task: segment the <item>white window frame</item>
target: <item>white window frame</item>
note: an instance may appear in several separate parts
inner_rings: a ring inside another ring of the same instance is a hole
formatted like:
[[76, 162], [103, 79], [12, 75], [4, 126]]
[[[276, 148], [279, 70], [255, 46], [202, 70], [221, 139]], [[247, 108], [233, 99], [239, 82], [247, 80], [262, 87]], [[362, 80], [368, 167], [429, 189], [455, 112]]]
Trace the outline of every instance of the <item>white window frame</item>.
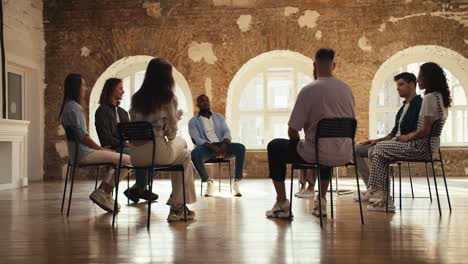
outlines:
[[5, 101], [7, 105], [6, 108], [6, 118], [9, 119], [9, 90], [8, 92], [9, 81], [8, 74], [11, 73], [15, 74], [20, 75], [22, 79], [21, 86], [21, 119], [19, 120], [25, 120], [26, 116], [26, 106], [25, 102], [26, 94], [25, 95], [26, 90], [25, 87], [27, 79], [26, 78], [26, 69], [22, 69], [21, 67], [10, 65], [8, 65], [6, 71], [6, 78], [7, 82], [6, 93], [6, 99]]
[[[253, 116], [262, 115], [264, 120], [263, 124], [264, 128], [264, 137], [265, 141], [263, 146], [245, 146], [250, 150], [265, 150], [272, 133], [268, 120], [272, 117], [289, 117], [292, 109], [276, 110], [268, 110], [268, 91], [267, 87], [268, 83], [266, 74], [269, 68], [283, 67], [293, 69], [294, 102], [301, 87], [297, 87], [298, 79], [298, 73], [301, 72], [313, 79], [313, 60], [297, 52], [285, 51], [274, 51], [262, 54], [252, 59], [241, 68], [233, 79], [229, 88], [228, 94], [228, 98], [226, 106], [226, 116], [231, 129], [233, 140], [238, 141], [242, 141], [239, 137], [240, 125], [240, 118], [244, 115], [251, 115]], [[242, 94], [249, 81], [262, 72], [263, 74], [263, 110], [243, 111], [241, 112], [238, 108]]]

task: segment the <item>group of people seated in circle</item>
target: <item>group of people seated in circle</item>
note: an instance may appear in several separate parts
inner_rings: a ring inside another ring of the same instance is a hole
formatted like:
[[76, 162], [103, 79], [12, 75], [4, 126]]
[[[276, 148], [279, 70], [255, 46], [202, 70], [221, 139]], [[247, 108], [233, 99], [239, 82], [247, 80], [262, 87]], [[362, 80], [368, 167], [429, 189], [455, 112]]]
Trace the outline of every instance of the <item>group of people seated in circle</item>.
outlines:
[[[203, 163], [211, 158], [231, 156], [235, 158], [235, 178], [233, 190], [235, 196], [241, 197], [240, 183], [242, 179], [246, 147], [240, 143], [231, 142], [231, 132], [222, 115], [211, 111], [209, 98], [205, 95], [198, 96], [196, 100], [199, 111], [189, 122], [189, 134], [196, 148], [189, 150], [185, 140], [177, 136], [178, 122], [184, 113], [179, 109], [174, 90], [175, 84], [170, 63], [160, 58], [154, 58], [148, 64], [141, 88], [131, 97], [131, 107], [129, 112], [118, 106], [125, 92], [121, 78], [111, 78], [106, 81], [99, 101], [100, 105], [95, 114], [95, 124], [100, 143], [95, 142], [89, 135], [82, 105], [87, 90], [86, 79], [81, 74], [70, 74], [65, 78], [63, 102], [58, 117], [63, 126], [72, 130], [78, 141], [68, 141], [69, 158], [83, 164], [90, 163], [112, 163], [119, 166], [120, 153], [123, 153], [121, 165], [149, 166], [151, 162], [153, 147], [151, 142], [140, 143], [128, 142], [121, 146], [117, 128], [117, 123], [133, 121], [146, 121], [152, 124], [156, 145], [155, 164], [162, 165], [182, 164], [184, 169], [185, 181], [178, 177], [171, 177], [172, 191], [167, 203], [170, 207], [168, 222], [183, 221], [185, 210], [189, 220], [195, 219], [195, 212], [184, 206], [183, 193], [185, 188], [186, 205], [197, 201], [194, 180], [194, 171], [198, 173], [202, 181], [207, 183], [205, 197], [213, 196], [216, 188]], [[359, 172], [368, 189], [362, 192], [362, 201], [368, 202], [368, 211], [385, 211], [387, 200], [387, 169], [394, 160], [406, 157], [431, 158], [427, 142], [433, 122], [446, 119], [451, 102], [450, 92], [443, 69], [435, 63], [429, 62], [421, 65], [418, 76], [407, 72], [398, 74], [394, 78], [399, 96], [405, 100], [396, 116], [395, 127], [385, 138], [368, 140], [355, 146]], [[274, 139], [267, 145], [269, 175], [272, 180], [276, 195], [274, 206], [265, 213], [268, 218], [291, 218], [285, 187], [286, 165], [292, 163], [316, 163], [315, 138], [318, 122], [324, 118], [356, 118], [355, 103], [351, 88], [333, 75], [335, 67], [335, 52], [331, 49], [323, 48], [316, 51], [313, 72], [315, 80], [303, 88], [298, 95], [288, 123], [288, 139]], [[314, 197], [313, 215], [327, 215], [327, 204], [326, 195], [334, 166], [345, 164], [353, 159], [352, 141], [338, 138], [324, 139], [319, 143], [321, 188], [321, 197], [315, 195], [316, 170], [301, 170], [301, 189], [295, 195], [303, 198]], [[108, 170], [97, 189], [90, 194], [90, 199], [101, 208], [111, 213], [114, 209], [114, 200], [111, 194], [115, 186], [114, 170]], [[151, 202], [158, 199], [158, 195], [149, 191], [146, 171], [135, 170], [136, 183], [123, 192], [134, 203], [144, 200]], [[440, 138], [432, 138], [431, 148], [436, 149], [440, 143]], [[127, 177], [130, 171], [121, 169], [120, 179]], [[417, 83], [420, 90], [424, 90], [424, 98], [416, 94]], [[389, 199], [389, 211], [395, 211], [393, 200]], [[304, 131], [305, 138], [300, 138], [299, 131]], [[77, 147], [78, 157], [73, 157]]]

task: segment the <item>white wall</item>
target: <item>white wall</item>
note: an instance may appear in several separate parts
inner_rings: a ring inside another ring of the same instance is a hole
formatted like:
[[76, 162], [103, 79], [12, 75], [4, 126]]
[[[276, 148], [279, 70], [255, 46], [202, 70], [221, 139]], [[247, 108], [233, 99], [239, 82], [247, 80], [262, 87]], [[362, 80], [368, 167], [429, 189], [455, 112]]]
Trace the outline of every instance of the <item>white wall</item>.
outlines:
[[45, 44], [43, 27], [42, 6], [42, 0], [3, 0], [4, 8], [4, 31], [6, 54], [6, 71], [10, 68], [21, 69], [25, 74], [25, 84], [24, 103], [25, 107], [24, 118], [30, 121], [28, 143], [28, 176], [29, 180], [35, 181], [43, 179], [43, 153], [44, 131], [44, 91], [45, 87], [44, 78]]

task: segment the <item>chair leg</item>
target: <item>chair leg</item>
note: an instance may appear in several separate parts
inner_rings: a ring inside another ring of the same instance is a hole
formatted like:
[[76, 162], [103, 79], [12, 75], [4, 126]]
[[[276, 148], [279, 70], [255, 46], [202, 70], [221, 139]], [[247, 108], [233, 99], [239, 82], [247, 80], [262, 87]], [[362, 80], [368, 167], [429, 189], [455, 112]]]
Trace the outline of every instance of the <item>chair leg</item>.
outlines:
[[400, 210], [402, 210], [402, 178], [401, 163], [399, 163], [399, 196]]
[[442, 157], [440, 157], [440, 160], [442, 172], [445, 186], [447, 198], [448, 203], [450, 212], [452, 212], [452, 210], [449, 194], [446, 178], [445, 171], [442, 159]]
[[68, 180], [69, 171], [70, 165], [68, 164], [67, 163], [66, 179], [65, 177], [64, 189], [62, 199], [61, 210], [61, 214], [63, 214], [64, 203], [65, 199], [67, 186]]
[[203, 181], [201, 178], [200, 187], [200, 196], [203, 197], [203, 192], [202, 194], [203, 186]]
[[395, 198], [395, 180], [394, 173], [392, 173], [392, 198], [393, 202]]
[[386, 197], [387, 195], [386, 202], [386, 213], [388, 213], [389, 194], [390, 192], [390, 182], [389, 184], [390, 178], [389, 180], [390, 176], [390, 166], [389, 164], [386, 170], [387, 171], [386, 184]]
[[[336, 189], [335, 187], [337, 195], [340, 195], [338, 181], [339, 175], [339, 171], [337, 167], [336, 169], [336, 179], [335, 177], [336, 181], [335, 180]], [[332, 179], [331, 180], [332, 182]]]
[[331, 219], [334, 219], [333, 202], [333, 183], [332, 185], [333, 179], [333, 167], [332, 169], [332, 174], [330, 180], [330, 205], [331, 215]]
[[414, 190], [413, 185], [411, 171], [410, 164], [409, 162], [407, 163], [408, 167], [408, 173], [410, 181], [411, 191], [413, 200], [415, 198], [414, 194]]
[[358, 195], [360, 209], [360, 213], [361, 221], [362, 225], [364, 225], [364, 221], [362, 207], [361, 195], [359, 182], [359, 178], [358, 169], [356, 163], [357, 162], [354, 162], [355, 166], [354, 165], [355, 169], [356, 183], [357, 183]]
[[289, 219], [292, 220], [293, 216], [292, 215], [292, 208], [293, 194], [292, 196], [293, 190], [293, 185], [294, 171], [292, 165], [291, 166], [291, 176], [290, 197], [289, 215]]
[[430, 183], [429, 174], [427, 166], [427, 163], [425, 163], [426, 178], [427, 178], [428, 189], [430, 197], [430, 201], [432, 202], [432, 195]]
[[436, 178], [436, 174], [435, 167], [433, 159], [432, 158], [431, 162], [433, 174], [434, 182], [435, 186], [436, 196], [438, 204], [439, 211], [439, 215], [442, 216], [441, 210], [439, 197], [438, 192], [437, 182]]
[[75, 169], [77, 168], [74, 166], [73, 165], [72, 170], [71, 180], [70, 191], [68, 204], [67, 213], [67, 217], [69, 216], [70, 212], [72, 196], [74, 183]]
[[97, 188], [99, 174], [100, 168], [100, 166], [97, 166], [97, 171], [96, 175], [95, 184], [94, 190], [98, 189]]
[[[153, 174], [154, 172], [152, 168], [147, 170], [148, 180], [149, 188], [149, 190], [152, 194], [153, 184]], [[150, 228], [151, 209], [152, 202], [150, 201], [148, 201], [148, 208], [147, 225], [147, 230], [151, 229]]]
[[184, 213], [184, 221], [187, 222], [187, 213], [186, 200], [186, 196], [185, 179], [185, 175], [183, 170], [182, 173], [182, 180], [183, 186], [182, 184], [183, 188], [183, 203], [184, 209], [183, 207]]
[[219, 161], [218, 166], [218, 174], [219, 188], [219, 192], [221, 192], [221, 164]]
[[231, 166], [231, 162], [229, 161], [228, 166], [229, 172], [229, 176], [230, 190], [231, 195], [232, 193], [232, 181]]
[[319, 213], [320, 223], [320, 227], [323, 228], [323, 223], [322, 206], [321, 184], [321, 180], [320, 167], [318, 164], [317, 168], [318, 180], [319, 199]]
[[[130, 170], [127, 175], [127, 190], [131, 189], [130, 188], [129, 184], [130, 182]], [[127, 205], [129, 205], [129, 198], [127, 195]]]
[[120, 168], [117, 168], [114, 173], [116, 174], [114, 175], [115, 181], [115, 197], [113, 213], [112, 226], [113, 228], [115, 224], [115, 220], [118, 209], [118, 193], [120, 173]]

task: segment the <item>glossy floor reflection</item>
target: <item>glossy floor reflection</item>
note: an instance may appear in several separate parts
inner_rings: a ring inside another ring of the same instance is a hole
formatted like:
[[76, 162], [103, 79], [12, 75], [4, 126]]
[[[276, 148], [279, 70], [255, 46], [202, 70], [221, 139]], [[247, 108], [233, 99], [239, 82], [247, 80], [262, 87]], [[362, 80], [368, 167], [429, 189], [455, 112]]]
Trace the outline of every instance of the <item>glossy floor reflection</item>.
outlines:
[[[274, 203], [273, 188], [269, 180], [244, 180], [241, 187], [244, 194], [242, 198], [230, 197], [226, 191], [213, 198], [200, 197], [198, 203], [190, 207], [197, 212], [197, 220], [187, 223], [167, 224], [166, 219], [169, 208], [165, 204], [170, 191], [170, 182], [166, 180], [157, 180], [154, 185], [161, 200], [153, 205], [151, 231], [146, 230], [146, 203], [126, 205], [125, 197], [120, 195], [121, 211], [118, 215], [116, 229], [111, 228], [112, 215], [104, 212], [89, 201], [88, 196], [93, 187], [93, 182], [78, 182], [75, 187], [70, 218], [60, 215], [61, 182], [33, 183], [28, 189], [0, 191], [0, 263], [222, 263], [460, 263], [464, 263], [468, 257], [468, 227], [467, 223], [468, 213], [468, 178], [449, 178], [449, 186], [452, 197], [453, 214], [449, 215], [445, 198], [442, 194], [443, 217], [439, 217], [435, 199], [431, 204], [427, 198], [403, 198], [403, 210], [392, 214], [365, 212], [366, 226], [360, 225], [358, 204], [352, 201], [352, 195], [335, 197], [336, 212], [335, 219], [325, 221], [324, 230], [320, 229], [318, 219], [311, 215], [312, 200], [294, 199], [294, 210], [295, 218], [293, 222], [265, 219], [264, 214]], [[425, 178], [415, 180], [415, 196], [428, 196]], [[341, 187], [354, 188], [352, 179], [341, 180]], [[404, 196], [410, 196], [409, 185], [404, 184]], [[229, 191], [229, 186], [226, 182], [222, 187]]]

